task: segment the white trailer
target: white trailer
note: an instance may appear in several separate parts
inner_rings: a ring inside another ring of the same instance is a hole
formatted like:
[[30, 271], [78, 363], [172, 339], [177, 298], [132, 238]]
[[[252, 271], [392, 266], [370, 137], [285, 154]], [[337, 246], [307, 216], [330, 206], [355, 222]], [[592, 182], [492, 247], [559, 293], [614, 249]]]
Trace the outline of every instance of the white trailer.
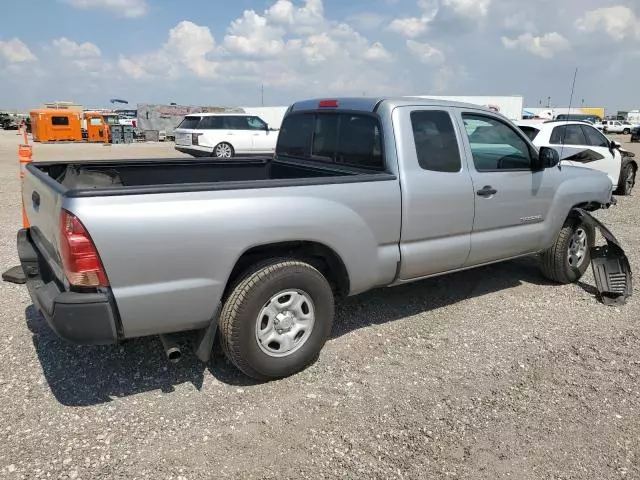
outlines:
[[513, 121], [522, 119], [524, 104], [523, 96], [518, 95], [504, 96], [448, 96], [426, 95], [415, 95], [418, 97], [462, 102], [467, 103], [474, 104], [490, 108], [500, 113]]

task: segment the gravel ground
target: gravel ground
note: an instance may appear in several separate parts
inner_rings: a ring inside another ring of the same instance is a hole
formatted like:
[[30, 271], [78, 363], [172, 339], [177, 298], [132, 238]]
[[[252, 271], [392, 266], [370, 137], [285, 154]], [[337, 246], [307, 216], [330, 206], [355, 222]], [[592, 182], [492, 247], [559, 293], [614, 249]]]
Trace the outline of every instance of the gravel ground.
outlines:
[[[324, 478], [383, 479], [452, 478], [585, 479], [640, 478], [640, 333], [637, 296], [626, 307], [607, 307], [595, 300], [590, 271], [579, 285], [557, 287], [544, 282], [531, 258], [358, 296], [339, 305], [333, 334], [316, 364], [291, 379], [257, 385], [235, 371], [219, 353], [207, 369], [189, 357], [177, 365], [165, 363], [158, 338], [137, 339], [118, 347], [76, 347], [59, 340], [34, 311], [25, 288], [0, 282], [2, 334], [0, 338], [0, 477], [4, 479], [59, 478], [85, 479]], [[16, 151], [14, 134], [0, 131], [0, 266], [4, 269], [16, 264], [15, 233], [20, 225]], [[597, 214], [622, 242], [636, 272], [640, 267], [636, 243], [640, 237], [640, 195], [619, 199], [619, 206]], [[170, 144], [117, 147], [66, 145], [36, 145], [36, 159], [109, 156], [176, 156]]]

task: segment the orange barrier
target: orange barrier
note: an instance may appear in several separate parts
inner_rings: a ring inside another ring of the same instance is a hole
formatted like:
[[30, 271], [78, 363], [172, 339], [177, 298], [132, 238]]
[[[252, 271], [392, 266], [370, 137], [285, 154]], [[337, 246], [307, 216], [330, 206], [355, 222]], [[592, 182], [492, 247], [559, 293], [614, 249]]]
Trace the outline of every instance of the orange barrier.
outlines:
[[23, 228], [27, 228], [30, 226], [24, 205], [23, 196], [23, 183], [27, 165], [32, 162], [32, 146], [28, 144], [27, 134], [25, 128], [24, 137], [25, 143], [19, 145], [18, 152], [20, 167], [21, 196], [22, 214], [22, 218]]

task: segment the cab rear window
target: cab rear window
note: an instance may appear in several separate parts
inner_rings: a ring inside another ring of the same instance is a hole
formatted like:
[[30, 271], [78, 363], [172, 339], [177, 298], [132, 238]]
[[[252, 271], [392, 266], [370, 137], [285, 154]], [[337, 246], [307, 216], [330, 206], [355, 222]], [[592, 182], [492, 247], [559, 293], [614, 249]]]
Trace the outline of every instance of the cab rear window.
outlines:
[[316, 112], [312, 113], [296, 113], [288, 115], [284, 120], [281, 127], [276, 148], [276, 155], [285, 155], [312, 160], [328, 162], [375, 170], [384, 170], [381, 133], [377, 116], [363, 114], [342, 112]]
[[198, 116], [186, 116], [183, 120], [178, 126], [177, 128], [186, 129], [196, 129], [202, 117]]

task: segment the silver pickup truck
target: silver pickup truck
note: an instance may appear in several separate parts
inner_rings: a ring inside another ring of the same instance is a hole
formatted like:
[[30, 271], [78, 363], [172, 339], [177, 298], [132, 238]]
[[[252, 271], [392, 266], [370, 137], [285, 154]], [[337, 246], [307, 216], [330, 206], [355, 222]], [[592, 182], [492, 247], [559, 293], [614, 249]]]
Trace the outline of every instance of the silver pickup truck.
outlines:
[[18, 232], [19, 256], [33, 302], [58, 336], [79, 344], [108, 344], [139, 336], [160, 335], [171, 360], [179, 357], [181, 348], [171, 340], [176, 332], [197, 331], [195, 352], [205, 362], [218, 335], [227, 357], [244, 373], [259, 380], [285, 377], [299, 371], [315, 361], [332, 329], [335, 298], [539, 253], [544, 276], [558, 283], [576, 282], [588, 267], [596, 230], [573, 212], [607, 208], [612, 201], [611, 182], [605, 174], [590, 169], [558, 166], [558, 152], [548, 148], [537, 149], [515, 125], [499, 114], [475, 105], [404, 97], [400, 98], [346, 98], [299, 101], [290, 107], [282, 123], [275, 154], [269, 158], [142, 160], [33, 163], [27, 167], [22, 196], [31, 227]]

